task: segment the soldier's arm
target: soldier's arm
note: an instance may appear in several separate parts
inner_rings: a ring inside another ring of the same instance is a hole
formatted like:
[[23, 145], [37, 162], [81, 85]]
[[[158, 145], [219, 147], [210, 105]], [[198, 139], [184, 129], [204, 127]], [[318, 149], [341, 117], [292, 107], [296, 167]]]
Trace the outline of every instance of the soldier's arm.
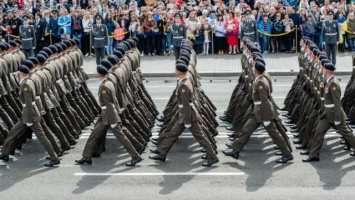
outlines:
[[33, 123], [33, 121], [32, 119], [34, 114], [33, 111], [32, 107], [33, 107], [32, 103], [33, 101], [33, 97], [32, 92], [33, 94], [31, 87], [27, 84], [25, 83], [22, 89], [22, 90], [24, 97], [26, 108], [27, 108], [25, 114], [24, 112], [22, 118], [23, 116], [24, 123]]
[[260, 99], [261, 103], [261, 108], [262, 120], [265, 121], [270, 121], [271, 119], [271, 110], [269, 101], [268, 96], [269, 92], [267, 87], [266, 86], [263, 82], [260, 81], [259, 80], [257, 88], [258, 87], [257, 91], [259, 94]]
[[119, 120], [118, 119], [117, 109], [116, 108], [114, 104], [113, 99], [114, 98], [111, 93], [111, 92], [107, 87], [103, 86], [102, 85], [101, 93], [103, 100], [104, 103], [106, 107], [106, 114], [110, 125], [117, 124]]
[[331, 94], [333, 105], [334, 103], [334, 121], [336, 122], [340, 122], [343, 113], [342, 112], [342, 107], [340, 97], [341, 99], [341, 91], [339, 85], [338, 85], [334, 83], [330, 85], [329, 88]]
[[[337, 38], [337, 42], [339, 42], [340, 32], [340, 28], [338, 22], [336, 22], [336, 26]], [[345, 21], [344, 23], [346, 23]]]
[[193, 95], [190, 92], [189, 88], [185, 85], [181, 85], [178, 92], [180, 93], [182, 99], [182, 103], [184, 116], [183, 115], [184, 120], [184, 124], [187, 125], [191, 125], [192, 107], [191, 109], [190, 102], [190, 95]]

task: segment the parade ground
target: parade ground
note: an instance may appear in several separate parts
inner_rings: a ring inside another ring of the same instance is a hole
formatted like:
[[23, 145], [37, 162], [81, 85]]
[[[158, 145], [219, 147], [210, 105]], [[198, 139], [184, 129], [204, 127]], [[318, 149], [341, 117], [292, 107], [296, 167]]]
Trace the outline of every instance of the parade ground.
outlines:
[[[184, 132], [168, 155], [165, 163], [151, 160], [147, 157], [151, 154], [148, 149], [156, 147], [150, 142], [146, 150], [142, 155], [143, 160], [135, 167], [126, 167], [125, 163], [129, 161], [130, 157], [110, 132], [107, 134], [106, 147], [107, 151], [99, 158], [93, 158], [93, 165], [75, 165], [74, 159], [80, 159], [86, 142], [91, 132], [93, 125], [84, 130], [76, 146], [61, 158], [61, 163], [58, 167], [48, 168], [44, 167], [46, 152], [36, 139], [27, 141], [22, 150], [16, 152], [16, 160], [12, 156], [7, 166], [0, 166], [0, 200], [40, 199], [112, 199], [119, 200], [154, 199], [203, 200], [216, 199], [313, 199], [352, 199], [355, 194], [355, 158], [350, 156], [351, 151], [345, 151], [340, 143], [340, 136], [332, 129], [327, 133], [321, 153], [320, 162], [310, 163], [303, 163], [302, 159], [307, 157], [300, 155], [293, 144], [293, 152], [294, 160], [286, 164], [278, 164], [274, 162], [281, 157], [275, 155], [274, 144], [264, 129], [258, 129], [252, 136], [238, 160], [223, 155], [222, 150], [226, 149], [225, 143], [229, 142], [227, 134], [232, 133], [224, 129], [229, 125], [218, 119], [219, 124], [217, 140], [219, 163], [210, 168], [202, 167], [202, 156], [201, 149], [189, 132]], [[232, 56], [228, 55], [204, 55], [197, 58], [197, 70], [202, 76], [202, 88], [217, 108], [217, 119], [222, 113], [227, 107], [231, 93], [237, 83], [238, 75], [241, 71], [240, 60], [241, 55]], [[141, 69], [146, 77], [145, 85], [159, 111], [163, 110], [176, 85], [176, 77], [174, 77], [174, 57], [162, 56], [149, 57], [145, 55], [141, 61]], [[267, 71], [272, 75], [273, 85], [273, 96], [278, 106], [283, 107], [283, 102], [298, 72], [298, 65], [297, 54], [273, 54], [265, 56]], [[343, 94], [346, 85], [350, 78], [353, 67], [350, 53], [338, 54], [337, 72]], [[95, 78], [95, 63], [94, 58], [85, 58], [85, 64], [84, 68], [92, 77], [88, 82], [88, 86], [96, 97], [99, 87], [99, 80]], [[153, 136], [157, 136], [159, 121], [152, 130]], [[288, 133], [291, 141], [294, 140], [292, 133]]]

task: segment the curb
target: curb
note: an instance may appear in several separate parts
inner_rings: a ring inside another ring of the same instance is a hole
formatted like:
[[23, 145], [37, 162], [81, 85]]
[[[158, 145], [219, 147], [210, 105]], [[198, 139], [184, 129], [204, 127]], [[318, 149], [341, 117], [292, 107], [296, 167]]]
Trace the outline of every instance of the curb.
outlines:
[[[232, 71], [214, 71], [209, 72], [208, 71], [204, 72], [199, 72], [200, 76], [205, 77], [223, 77], [240, 76], [240, 72]], [[176, 76], [175, 73], [163, 72], [153, 72], [149, 73], [143, 73], [144, 77], [170, 77], [174, 77]], [[299, 73], [298, 72], [284, 71], [278, 71], [280, 72], [272, 71], [268, 71], [268, 73], [272, 76], [295, 76]], [[352, 71], [336, 71], [336, 75], [352, 75]], [[97, 77], [96, 73], [90, 72], [86, 73], [88, 74], [89, 78], [95, 78]]]

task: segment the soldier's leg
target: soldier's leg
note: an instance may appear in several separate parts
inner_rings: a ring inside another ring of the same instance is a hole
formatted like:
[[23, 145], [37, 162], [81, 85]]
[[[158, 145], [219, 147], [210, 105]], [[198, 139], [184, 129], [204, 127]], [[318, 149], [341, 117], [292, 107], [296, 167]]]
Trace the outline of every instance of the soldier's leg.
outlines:
[[346, 121], [342, 121], [339, 125], [335, 125], [336, 131], [337, 129], [342, 136], [348, 145], [355, 150], [355, 137], [352, 131], [345, 122]]
[[101, 111], [101, 107], [98, 103], [95, 97], [90, 90], [87, 85], [86, 82], [83, 82], [82, 84], [82, 88], [83, 86], [87, 94], [91, 100], [91, 101], [94, 105], [96, 109], [99, 113]]
[[274, 121], [271, 121], [269, 125], [264, 127], [274, 142], [279, 148], [283, 155], [284, 156], [291, 156], [291, 153], [288, 146], [287, 145], [284, 139], [277, 130], [277, 129], [275, 125]]
[[111, 128], [112, 131], [116, 138], [122, 145], [125, 148], [132, 158], [133, 159], [135, 160], [140, 158], [140, 156], [137, 152], [136, 149], [138, 149], [134, 147], [130, 141], [122, 131], [119, 125], [118, 124], [115, 128]]
[[174, 45], [173, 52], [174, 50], [175, 60], [177, 60], [180, 56], [180, 47], [175, 47]]
[[21, 110], [17, 104], [11, 93], [7, 94], [9, 95], [4, 95], [8, 103], [15, 112], [18, 118], [20, 118], [22, 115]]
[[92, 101], [92, 100], [89, 95], [85, 89], [85, 87], [83, 86], [79, 88], [81, 89], [80, 90], [83, 96], [83, 97], [86, 101], [88, 105], [92, 110], [94, 115], [98, 115], [99, 113], [99, 112], [96, 107]]
[[200, 126], [198, 122], [192, 122], [191, 126], [189, 129], [191, 132], [196, 141], [205, 149], [209, 158], [213, 160], [216, 159], [217, 159], [215, 152], [212, 145], [207, 139], [203, 133]]
[[12, 127], [13, 127], [14, 123], [10, 117], [5, 111], [0, 104], [0, 116], [2, 120], [3, 120], [5, 124], [8, 128], [10, 131]]
[[337, 45], [336, 44], [332, 44], [331, 46], [332, 56], [332, 62], [335, 66], [336, 64], [336, 59]]
[[234, 149], [236, 152], [240, 152], [244, 149], [243, 148], [249, 140], [250, 137], [255, 130], [259, 127], [260, 123], [257, 122], [254, 115], [252, 115], [248, 120], [242, 129], [242, 130], [239, 136], [233, 143], [231, 147], [232, 147], [233, 151]]
[[54, 134], [58, 139], [60, 142], [62, 147], [68, 147], [74, 142], [75, 144], [75, 139], [71, 136], [69, 132], [64, 133], [60, 128], [54, 119], [53, 115], [52, 114], [49, 110], [47, 110], [45, 115], [43, 115], [43, 119], [44, 118], [47, 125]]
[[[58, 154], [61, 152], [61, 149], [53, 136], [52, 133], [49, 128], [46, 124], [43, 118], [43, 116], [40, 122], [41, 128], [44, 132], [45, 136], [50, 143], [55, 152]], [[68, 148], [67, 146], [66, 148]], [[70, 146], [69, 147], [70, 149]]]
[[178, 138], [181, 135], [185, 128], [184, 124], [179, 124], [178, 120], [177, 120], [174, 125], [173, 127], [162, 142], [161, 142], [157, 148], [158, 152], [159, 152], [164, 155], [168, 155], [167, 154]]
[[18, 121], [13, 127], [5, 140], [1, 150], [2, 154], [6, 155], [10, 155], [10, 154], [15, 148], [18, 142], [20, 136], [28, 129], [30, 129], [25, 125], [27, 124], [23, 124], [22, 121]]
[[0, 102], [2, 107], [12, 120], [15, 124], [19, 119], [19, 118], [16, 114], [12, 107], [11, 108], [6, 98], [4, 97], [6, 96], [1, 96], [0, 98]]
[[331, 45], [329, 44], [325, 44], [325, 46], [326, 54], [327, 58], [332, 58], [330, 57], [331, 55], [330, 56], [331, 51], [330, 53], [331, 49]]
[[98, 145], [98, 142], [100, 142], [100, 140], [106, 133], [108, 129], [109, 125], [103, 125], [101, 119], [99, 119], [96, 124], [93, 130], [88, 139], [86, 144], [82, 155], [85, 157], [91, 158], [93, 154], [96, 150]]
[[[51, 112], [54, 118], [54, 119], [60, 128], [63, 133], [66, 134], [70, 134], [75, 138], [77, 136], [77, 132], [73, 127], [70, 121], [68, 119], [69, 123], [67, 124], [65, 124], [62, 119], [61, 119], [59, 114], [56, 109], [57, 108], [54, 108], [47, 112]], [[68, 141], [70, 142], [69, 139]]]
[[71, 119], [69, 119], [62, 109], [61, 107], [56, 107], [58, 108], [55, 108], [59, 115], [61, 120], [64, 122], [68, 129], [70, 129], [72, 126], [76, 132], [80, 131], [81, 129], [80, 125], [77, 122], [75, 118]]
[[36, 136], [37, 138], [44, 147], [50, 156], [52, 161], [59, 161], [57, 154], [55, 150], [49, 141], [45, 134], [43, 129], [42, 128], [41, 124], [38, 122], [33, 123], [33, 126], [30, 127]]
[[324, 115], [319, 121], [318, 125], [317, 125], [313, 141], [311, 145], [309, 158], [310, 157], [319, 157], [321, 148], [324, 141], [324, 138], [327, 131], [331, 126], [326, 119]]
[[20, 100], [17, 92], [16, 91], [12, 91], [11, 93], [17, 104], [20, 109], [22, 110], [22, 104], [21, 100]]
[[101, 57], [100, 52], [100, 48], [94, 48], [94, 51], [96, 60], [96, 64], [99, 65], [101, 62], [101, 58], [100, 60]]

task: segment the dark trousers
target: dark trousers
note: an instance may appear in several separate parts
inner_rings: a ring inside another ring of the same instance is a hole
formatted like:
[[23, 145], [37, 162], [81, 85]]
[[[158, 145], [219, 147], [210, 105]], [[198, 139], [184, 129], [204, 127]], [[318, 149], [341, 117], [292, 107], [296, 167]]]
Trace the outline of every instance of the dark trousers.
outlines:
[[175, 60], [177, 60], [180, 56], [180, 51], [181, 47], [178, 47], [174, 46], [173, 51], [174, 49]]
[[348, 145], [354, 149], [355, 149], [355, 137], [351, 130], [347, 125], [343, 119], [339, 125], [336, 125], [328, 122], [325, 117], [324, 115], [320, 120], [315, 130], [316, 130], [314, 137], [314, 139], [311, 146], [310, 153], [310, 157], [319, 157], [321, 148], [324, 140], [325, 135], [328, 129], [332, 126], [334, 126], [336, 130], [338, 130]]
[[105, 47], [101, 47], [103, 48], [94, 48], [95, 53], [96, 63], [98, 65], [100, 64], [102, 59], [105, 59]]
[[[246, 124], [244, 126], [241, 133], [237, 139], [236, 139], [232, 145], [232, 149], [238, 152], [241, 152], [243, 148], [248, 141], [253, 132], [259, 127], [261, 123], [257, 122], [254, 113], [248, 120]], [[283, 156], [289, 156], [292, 154], [291, 153], [286, 144], [284, 139], [280, 134], [277, 129], [273, 120], [271, 120], [269, 125], [264, 127], [274, 142], [279, 148], [282, 153]]]
[[34, 54], [33, 49], [22, 49], [22, 50], [24, 54], [26, 59], [28, 59], [28, 57], [32, 57]]
[[10, 133], [6, 139], [2, 149], [2, 154], [7, 155], [9, 155], [11, 151], [13, 151], [18, 141], [19, 137], [22, 134], [26, 132], [30, 129], [34, 132], [37, 138], [41, 143], [47, 151], [51, 158], [53, 160], [57, 161], [58, 159], [57, 155], [53, 149], [52, 145], [51, 144], [47, 138], [44, 132], [40, 123], [35, 121], [31, 127], [29, 127], [20, 120], [16, 124], [10, 132]]
[[145, 49], [146, 53], [149, 53], [147, 54], [151, 53], [151, 54], [155, 52], [155, 50], [156, 36], [147, 36], [146, 39], [146, 47]]
[[116, 138], [124, 147], [128, 152], [132, 158], [132, 159], [136, 159], [140, 158], [140, 156], [135, 149], [132, 144], [128, 139], [123, 133], [120, 127], [120, 125], [118, 125], [114, 128], [109, 127], [111, 126], [109, 125], [105, 125], [102, 123], [101, 116], [100, 116], [96, 124], [94, 129], [91, 134], [88, 140], [84, 149], [83, 156], [91, 158], [97, 147], [99, 146], [100, 138], [105, 135], [108, 129], [111, 128], [111, 129]]
[[[159, 145], [157, 149], [161, 154], [166, 155], [182, 133], [185, 129], [185, 128], [184, 124], [179, 124], [178, 120], [177, 119], [173, 127], [170, 132], [166, 135], [165, 139]], [[192, 122], [191, 126], [189, 129], [191, 132], [196, 141], [206, 150], [208, 157], [212, 159], [216, 159], [216, 155], [212, 145], [211, 144], [207, 139], [205, 135], [204, 135], [198, 122], [196, 121], [197, 122]]]
[[[337, 45], [336, 43], [334, 44], [326, 44], [325, 46], [327, 58], [328, 56], [329, 60], [330, 58], [332, 62], [335, 66], [336, 64], [336, 57]], [[331, 53], [331, 58], [330, 56]]]

